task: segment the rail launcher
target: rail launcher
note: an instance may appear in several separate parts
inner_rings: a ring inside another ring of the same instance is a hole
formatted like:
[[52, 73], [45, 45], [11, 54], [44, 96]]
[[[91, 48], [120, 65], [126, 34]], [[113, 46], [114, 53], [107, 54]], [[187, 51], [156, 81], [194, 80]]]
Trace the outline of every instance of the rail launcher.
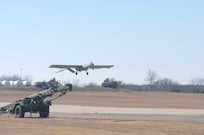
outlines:
[[69, 91], [72, 91], [72, 84], [69, 84], [63, 85], [59, 83], [54, 79], [53, 79], [46, 83], [49, 88], [40, 92], [34, 94], [24, 98], [16, 101], [12, 103], [7, 105], [0, 108], [0, 114], [6, 113], [10, 113], [15, 115], [16, 118], [23, 118], [26, 112], [29, 112], [32, 116], [32, 113], [39, 113], [39, 117], [42, 118], [47, 118], [49, 115], [49, 108], [51, 104], [52, 106], [51, 101], [52, 101], [64, 95]]

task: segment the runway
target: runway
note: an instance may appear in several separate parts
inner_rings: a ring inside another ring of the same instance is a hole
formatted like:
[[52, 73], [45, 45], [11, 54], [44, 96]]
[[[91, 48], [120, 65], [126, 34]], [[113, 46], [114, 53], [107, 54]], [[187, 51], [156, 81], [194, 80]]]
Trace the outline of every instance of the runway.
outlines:
[[51, 108], [51, 116], [56, 117], [61, 117], [82, 118], [99, 118], [108, 119], [129, 120], [168, 120], [197, 121], [204, 122], [204, 110], [200, 109], [179, 109], [159, 108], [128, 108], [108, 107], [99, 107], [89, 106], [69, 105], [53, 105]]
[[[191, 121], [204, 122], [204, 109], [185, 109], [155, 108], [131, 108], [111, 107], [102, 107], [90, 106], [70, 105], [65, 105], [55, 104], [50, 107], [50, 117], [60, 117], [81, 118], [97, 118], [106, 119], [127, 120], [166, 120]], [[8, 103], [4, 102], [0, 102], [0, 107], [1, 107], [10, 103]]]

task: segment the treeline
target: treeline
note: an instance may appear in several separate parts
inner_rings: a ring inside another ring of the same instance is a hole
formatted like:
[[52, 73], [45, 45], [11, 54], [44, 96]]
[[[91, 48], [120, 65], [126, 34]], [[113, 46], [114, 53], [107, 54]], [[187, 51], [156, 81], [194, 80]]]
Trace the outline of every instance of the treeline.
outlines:
[[22, 77], [22, 76], [15, 74], [11, 75], [1, 75], [0, 77], [0, 81], [4, 81], [5, 80], [10, 81], [14, 81], [21, 80], [22, 81], [23, 80], [28, 81], [32, 81], [32, 77], [30, 75], [26, 75]]
[[149, 85], [141, 85], [127, 84], [123, 84], [121, 85], [117, 88], [121, 88], [135, 91], [162, 91], [177, 92], [181, 92], [196, 93], [204, 93], [204, 87], [203, 85], [198, 88], [197, 87], [196, 90], [194, 85], [181, 85], [177, 84], [179, 85], [169, 86], [165, 86], [155, 85], [154, 88], [150, 88], [152, 87]]
[[[145, 73], [147, 73], [147, 76], [143, 85], [128, 84], [121, 82], [123, 81], [116, 81], [115, 79], [111, 78], [112, 79], [108, 78], [100, 85], [103, 87], [108, 87], [117, 89], [118, 88], [126, 89], [136, 91], [161, 91], [178, 92], [183, 92], [200, 93], [204, 93], [204, 78], [199, 78], [201, 77], [191, 79], [189, 82], [189, 84], [183, 85], [179, 84], [179, 82], [169, 78], [165, 77], [164, 78], [159, 76], [157, 72], [150, 70], [149, 70]], [[93, 84], [92, 86], [94, 86]]]
[[125, 84], [122, 83], [120, 86], [117, 87], [128, 89], [130, 90], [141, 91], [162, 91], [179, 92], [183, 92], [200, 93], [204, 93], [204, 78], [199, 78], [201, 77], [194, 78], [189, 81], [189, 84], [183, 85], [179, 84], [179, 82], [172, 79], [166, 77], [164, 78], [160, 77], [157, 72], [150, 70], [147, 71], [147, 76], [145, 80], [145, 84], [143, 85]]

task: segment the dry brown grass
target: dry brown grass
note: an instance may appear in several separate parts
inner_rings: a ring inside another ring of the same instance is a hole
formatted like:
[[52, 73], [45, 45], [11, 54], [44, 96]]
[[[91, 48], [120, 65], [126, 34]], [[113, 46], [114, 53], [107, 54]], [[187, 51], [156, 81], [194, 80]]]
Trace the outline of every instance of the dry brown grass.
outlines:
[[[104, 90], [106, 91], [101, 90], [78, 92], [80, 91], [78, 90], [76, 91], [70, 92], [68, 93], [64, 96], [54, 101], [53, 104], [79, 105], [97, 106], [114, 107], [125, 107], [146, 108], [172, 108], [199, 109], [204, 109], [203, 102], [204, 104], [204, 94], [184, 93], [162, 92], [140, 92], [128, 91], [122, 90], [117, 92]], [[12, 102], [25, 97], [32, 94], [36, 93], [36, 91], [24, 90], [1, 90], [0, 88], [0, 102]]]
[[124, 121], [120, 120], [100, 119], [83, 119], [61, 118], [51, 118], [45, 119], [33, 118], [29, 118], [17, 119], [6, 115], [0, 117], [1, 124], [0, 129], [0, 134], [5, 135], [43, 135], [68, 135], [66, 134], [73, 135], [113, 135], [185, 135], [204, 135], [204, 123], [194, 122], [190, 122], [168, 121]]
[[[18, 119], [6, 114], [0, 116], [0, 120], [1, 124], [0, 129], [0, 134], [5, 135], [34, 135], [38, 134], [47, 135], [110, 135], [167, 135], [204, 135], [204, 123], [200, 122], [182, 121], [155, 121], [127, 120], [101, 119], [85, 119], [63, 118], [52, 117], [47, 119], [32, 118], [28, 118]], [[110, 92], [106, 91], [102, 93], [100, 89], [100, 92], [93, 91], [83, 92], [76, 91], [69, 93], [53, 102], [53, 104], [83, 105], [101, 106], [124, 107], [139, 107], [143, 108], [147, 107], [154, 108], [176, 108], [199, 109], [204, 109], [203, 102], [204, 104], [204, 94], [179, 93], [159, 92], [134, 92], [130, 91]], [[37, 91], [17, 90], [4, 90], [0, 90], [0, 102], [11, 102], [32, 94]]]

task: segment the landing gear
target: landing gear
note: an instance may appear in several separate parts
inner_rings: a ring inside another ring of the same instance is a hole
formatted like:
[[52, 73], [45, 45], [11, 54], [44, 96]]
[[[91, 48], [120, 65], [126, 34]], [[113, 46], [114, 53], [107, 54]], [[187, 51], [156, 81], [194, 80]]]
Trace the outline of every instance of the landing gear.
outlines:
[[77, 74], [79, 73], [75, 72], [76, 75], [79, 75]]
[[87, 75], [90, 73], [86, 72]]

